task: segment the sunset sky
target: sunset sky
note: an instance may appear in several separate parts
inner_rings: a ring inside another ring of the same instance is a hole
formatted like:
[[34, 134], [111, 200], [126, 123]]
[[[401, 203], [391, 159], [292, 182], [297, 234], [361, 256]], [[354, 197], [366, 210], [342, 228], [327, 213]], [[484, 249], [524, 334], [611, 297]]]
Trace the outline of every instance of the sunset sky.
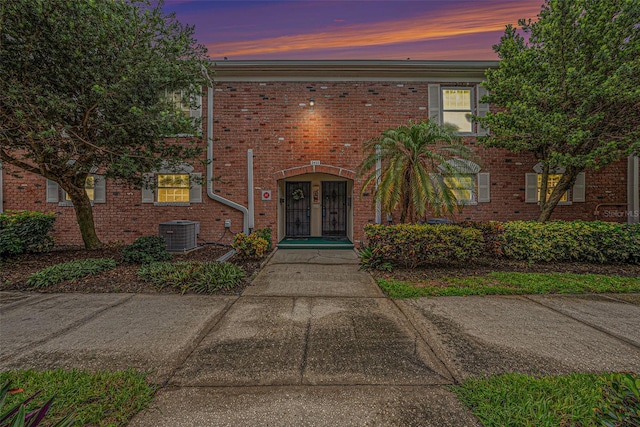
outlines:
[[196, 26], [196, 37], [200, 43], [206, 44], [211, 59], [250, 60], [307, 59], [390, 59], [405, 60], [409, 58], [416, 60], [493, 60], [497, 58], [491, 47], [498, 42], [507, 23], [516, 24], [519, 18], [536, 18], [544, 0], [378, 0], [308, 1], [304, 0], [272, 1], [165, 0], [164, 11], [176, 13], [179, 21]]

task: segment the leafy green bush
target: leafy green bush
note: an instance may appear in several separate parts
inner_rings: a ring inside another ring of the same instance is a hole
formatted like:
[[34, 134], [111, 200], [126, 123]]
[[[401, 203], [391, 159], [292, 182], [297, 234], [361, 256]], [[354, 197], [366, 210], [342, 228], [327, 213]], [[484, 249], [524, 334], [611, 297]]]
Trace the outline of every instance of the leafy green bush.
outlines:
[[503, 255], [501, 244], [501, 237], [504, 232], [504, 223], [497, 221], [477, 222], [473, 221], [462, 221], [455, 224], [463, 227], [467, 227], [479, 230], [482, 234], [484, 241], [484, 245], [483, 254], [496, 257], [502, 257]]
[[9, 211], [5, 213], [0, 213], [0, 257], [6, 257], [18, 255], [27, 252], [47, 252], [52, 248], [54, 243], [52, 237], [49, 233], [52, 231], [55, 220], [55, 214], [29, 211]]
[[628, 262], [635, 264], [640, 264], [640, 223], [625, 225], [624, 228], [628, 235], [629, 239], [629, 251], [629, 257]]
[[542, 223], [533, 221], [516, 221], [504, 223], [504, 232], [501, 236], [502, 251], [507, 258], [532, 262], [549, 261], [574, 261], [600, 263], [608, 263], [639, 262], [638, 250], [640, 246], [640, 228], [628, 226], [622, 224], [597, 221], [590, 222], [582, 221], [554, 221]]
[[241, 255], [246, 257], [258, 259], [264, 257], [267, 252], [270, 245], [269, 241], [262, 237], [259, 233], [254, 232], [248, 235], [244, 233], [239, 233], [235, 235], [232, 247]]
[[179, 261], [174, 263], [164, 262], [151, 263], [140, 268], [137, 273], [140, 279], [153, 284], [160, 289], [167, 287], [178, 288], [183, 294], [190, 290], [198, 293], [212, 293], [220, 289], [229, 290], [241, 283], [245, 277], [245, 272], [239, 267], [230, 263], [222, 262]]
[[627, 426], [640, 426], [640, 377], [631, 373], [616, 373], [600, 379], [605, 382], [602, 388], [602, 392], [604, 399], [604, 404], [597, 412], [603, 425], [608, 427]]
[[271, 237], [272, 233], [272, 229], [267, 227], [267, 228], [258, 229], [253, 231], [251, 234], [256, 234], [257, 236], [262, 238], [267, 241], [267, 247], [266, 251], [268, 252], [272, 247], [272, 242]]
[[389, 265], [413, 268], [434, 263], [462, 262], [474, 259], [480, 255], [484, 244], [482, 234], [479, 230], [452, 225], [440, 224], [433, 225], [403, 224], [388, 226], [376, 224], [367, 224], [364, 229], [372, 252], [370, 259], [372, 263], [389, 263]]
[[164, 238], [160, 236], [145, 236], [137, 239], [131, 244], [126, 246], [123, 250], [121, 257], [123, 262], [135, 264], [146, 264], [154, 262], [165, 261], [173, 258], [166, 248], [166, 242]]
[[31, 275], [27, 280], [28, 285], [35, 288], [41, 288], [68, 280], [73, 280], [100, 273], [100, 272], [116, 268], [116, 260], [105, 258], [95, 258], [93, 259], [77, 260], [51, 266], [41, 270]]

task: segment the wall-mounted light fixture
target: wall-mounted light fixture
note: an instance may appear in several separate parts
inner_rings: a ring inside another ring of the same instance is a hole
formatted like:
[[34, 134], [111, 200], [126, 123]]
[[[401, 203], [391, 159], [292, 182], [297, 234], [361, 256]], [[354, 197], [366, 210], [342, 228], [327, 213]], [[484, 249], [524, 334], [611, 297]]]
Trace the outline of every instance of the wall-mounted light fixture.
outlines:
[[309, 102], [309, 106], [313, 107], [315, 105], [315, 101], [314, 98], [310, 98]]

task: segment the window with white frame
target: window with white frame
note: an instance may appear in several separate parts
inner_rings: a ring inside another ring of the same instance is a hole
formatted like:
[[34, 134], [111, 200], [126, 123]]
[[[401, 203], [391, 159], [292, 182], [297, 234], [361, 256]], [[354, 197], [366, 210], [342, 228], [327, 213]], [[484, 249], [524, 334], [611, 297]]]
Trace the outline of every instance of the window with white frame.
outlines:
[[454, 176], [444, 176], [444, 183], [454, 195], [458, 204], [464, 205], [469, 204], [474, 204], [476, 201], [475, 193], [476, 194], [473, 175], [458, 175]]
[[[97, 203], [106, 203], [106, 184], [104, 176], [100, 175], [92, 174], [86, 177], [84, 188], [92, 204]], [[71, 199], [67, 193], [55, 182], [47, 179], [46, 186], [46, 199], [48, 203], [57, 203], [61, 206], [73, 206]]]
[[[95, 197], [95, 185], [96, 181], [95, 176], [91, 175], [86, 178], [84, 187], [86, 193], [89, 198], [90, 201], [94, 201]], [[64, 192], [64, 196], [65, 200], [70, 201], [72, 200], [68, 194], [69, 193]]]
[[[480, 173], [481, 167], [475, 163], [469, 160], [456, 158], [448, 161], [446, 165], [442, 165], [438, 167], [443, 182], [455, 197], [459, 205], [474, 205], [478, 203], [483, 203], [490, 202], [490, 174], [486, 172]], [[455, 173], [450, 172], [455, 171]]]
[[437, 124], [449, 123], [458, 127], [458, 133], [466, 135], [471, 134], [475, 134], [480, 136], [488, 134], [488, 130], [479, 125], [472, 122], [471, 118], [472, 114], [483, 118], [489, 111], [489, 104], [479, 102], [488, 92], [480, 83], [473, 86], [452, 86], [444, 87], [439, 84], [428, 84], [428, 102], [429, 120]]
[[145, 174], [142, 192], [142, 203], [153, 203], [157, 205], [165, 205], [184, 206], [193, 203], [202, 203], [202, 173], [193, 173], [193, 167], [189, 165], [184, 164], [173, 168], [164, 168], [154, 173]]
[[158, 192], [157, 201], [161, 203], [169, 203], [190, 202], [190, 178], [189, 174], [157, 174], [157, 190]]
[[[529, 173], [525, 174], [525, 203], [539, 203], [541, 199], [543, 176], [543, 166], [541, 162], [534, 166], [534, 173]], [[568, 204], [585, 201], [585, 173], [581, 171], [578, 175], [572, 188], [565, 192], [560, 199], [559, 204]], [[548, 174], [547, 187], [547, 199], [550, 196], [562, 177], [565, 171], [565, 167], [555, 167], [550, 170]]]
[[[546, 196], [547, 201], [551, 195], [558, 184], [563, 174], [549, 174], [547, 179]], [[542, 200], [542, 193], [541, 195], [543, 184], [543, 174], [537, 174], [537, 199], [538, 201]], [[564, 203], [568, 202], [569, 191], [565, 191], [561, 197], [559, 202]]]
[[459, 87], [457, 88], [442, 88], [442, 123], [448, 123], [457, 127], [459, 133], [473, 133], [473, 124], [470, 117], [473, 113], [472, 88], [465, 88]]
[[[202, 95], [189, 95], [186, 91], [180, 90], [170, 92], [165, 92], [166, 99], [172, 103], [180, 111], [187, 117], [199, 122], [202, 117]], [[174, 136], [188, 136], [186, 135], [180, 134]]]

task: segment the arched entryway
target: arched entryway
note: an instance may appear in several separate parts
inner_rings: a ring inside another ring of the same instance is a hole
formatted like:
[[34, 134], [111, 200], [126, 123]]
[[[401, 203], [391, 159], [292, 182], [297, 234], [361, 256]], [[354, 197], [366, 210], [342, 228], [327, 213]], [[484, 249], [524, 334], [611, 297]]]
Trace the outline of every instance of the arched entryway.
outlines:
[[343, 242], [349, 244], [353, 241], [353, 185], [355, 173], [347, 169], [324, 165], [317, 165], [289, 169], [278, 173], [278, 241], [297, 242]]

